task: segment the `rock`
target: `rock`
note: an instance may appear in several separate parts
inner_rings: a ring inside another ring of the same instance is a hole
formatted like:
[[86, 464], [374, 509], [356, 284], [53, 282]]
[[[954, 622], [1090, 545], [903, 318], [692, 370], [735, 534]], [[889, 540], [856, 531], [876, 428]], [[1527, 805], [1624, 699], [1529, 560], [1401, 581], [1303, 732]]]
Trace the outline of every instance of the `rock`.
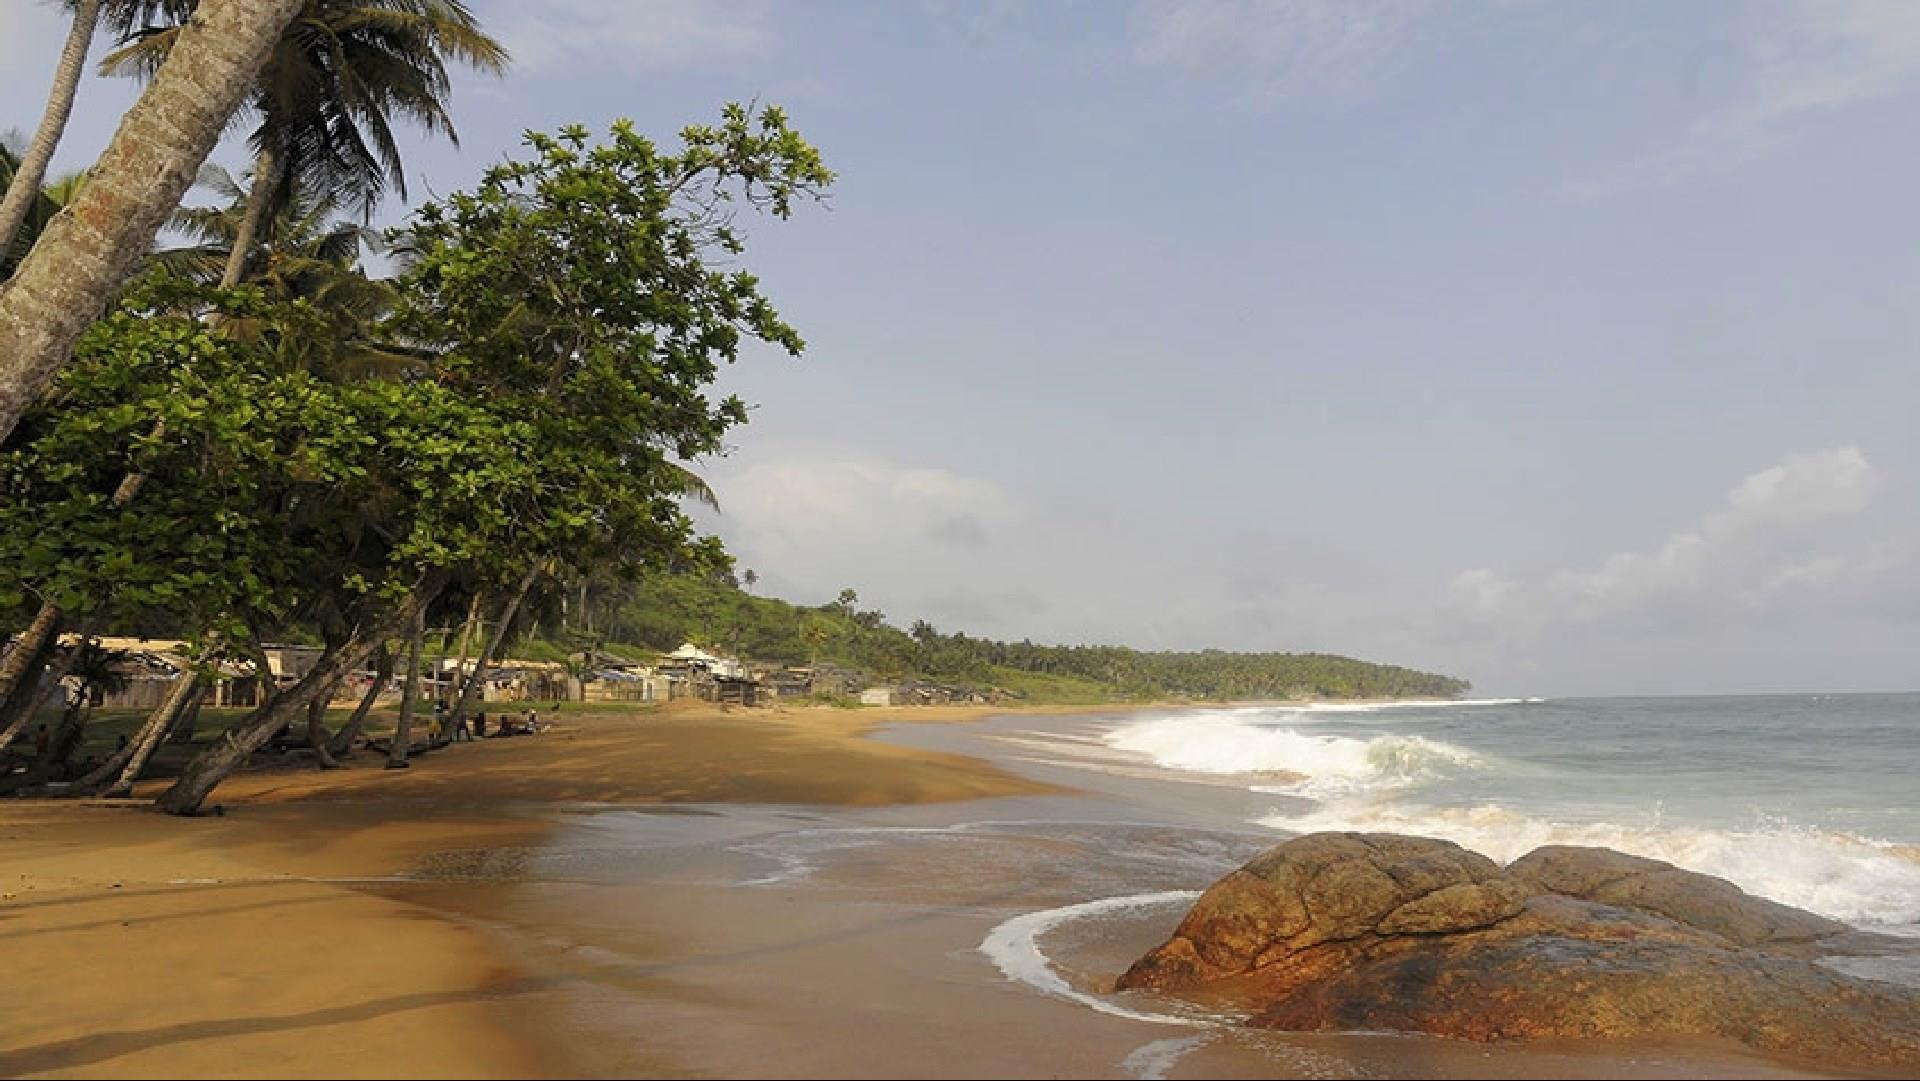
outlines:
[[1920, 991], [1845, 975], [1796, 955], [1847, 928], [1815, 915], [1747, 895], [1726, 881], [1605, 849], [1542, 847], [1506, 869], [1446, 841], [1387, 834], [1311, 834], [1282, 844], [1225, 877], [1199, 899], [1168, 941], [1131, 966], [1117, 986], [1175, 992], [1199, 988], [1246, 999], [1255, 1009], [1248, 1024], [1282, 1030], [1401, 1030], [1483, 1041], [1548, 1037], [1721, 1036], [1764, 1050], [1841, 1061], [1920, 1068]]
[[1742, 946], [1807, 942], [1847, 931], [1847, 926], [1809, 912], [1749, 895], [1726, 880], [1689, 872], [1664, 862], [1601, 848], [1547, 845], [1528, 854], [1507, 867], [1509, 876], [1543, 890], [1655, 914], [1711, 932]]

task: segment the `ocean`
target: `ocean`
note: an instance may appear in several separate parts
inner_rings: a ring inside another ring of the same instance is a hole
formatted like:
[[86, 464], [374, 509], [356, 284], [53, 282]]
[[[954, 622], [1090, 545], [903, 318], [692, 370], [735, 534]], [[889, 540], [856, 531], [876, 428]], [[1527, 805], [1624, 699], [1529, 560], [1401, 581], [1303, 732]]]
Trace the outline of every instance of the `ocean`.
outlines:
[[1121, 719], [1097, 734], [1111, 754], [1196, 780], [1237, 783], [1274, 803], [1251, 816], [1254, 824], [1286, 833], [1332, 830], [1386, 831], [1443, 837], [1505, 863], [1543, 844], [1602, 845], [1729, 879], [1750, 892], [1877, 931], [1920, 936], [1920, 694], [1837, 694], [1831, 695], [1473, 700], [1442, 703], [1329, 704], [1189, 710]]

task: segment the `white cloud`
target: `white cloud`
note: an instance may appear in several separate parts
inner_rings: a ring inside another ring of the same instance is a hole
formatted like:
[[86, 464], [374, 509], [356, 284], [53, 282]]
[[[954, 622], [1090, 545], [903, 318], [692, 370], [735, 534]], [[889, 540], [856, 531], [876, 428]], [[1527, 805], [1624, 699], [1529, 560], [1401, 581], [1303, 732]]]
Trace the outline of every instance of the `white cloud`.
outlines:
[[1448, 584], [1447, 607], [1461, 619], [1532, 635], [1553, 624], [1593, 622], [1635, 616], [1660, 621], [1684, 620], [1705, 611], [1731, 614], [1741, 608], [1765, 607], [1786, 592], [1816, 590], [1842, 581], [1901, 572], [1905, 563], [1872, 537], [1864, 543], [1832, 525], [1868, 511], [1881, 478], [1859, 447], [1847, 446], [1793, 456], [1745, 478], [1727, 494], [1723, 505], [1653, 549], [1616, 553], [1592, 568], [1562, 571], [1531, 584], [1511, 580], [1486, 567], [1462, 572]]
[[772, 583], [790, 584], [811, 595], [849, 585], [865, 592], [871, 585], [908, 587], [919, 570], [935, 571], [940, 579], [964, 578], [1006, 538], [1007, 528], [1021, 516], [1019, 506], [997, 484], [945, 470], [851, 459], [791, 459], [752, 465], [715, 481], [724, 509], [717, 526], [745, 565], [753, 566]]
[[1742, 520], [1814, 518], [1828, 515], [1856, 513], [1866, 506], [1876, 482], [1876, 473], [1858, 447], [1848, 446], [1815, 453], [1792, 456], [1775, 466], [1749, 476], [1727, 496], [1730, 509], [1709, 522], [1721, 521], [1720, 529], [1736, 525]]
[[1135, 59], [1147, 65], [1174, 67], [1200, 73], [1229, 74], [1247, 81], [1258, 92], [1272, 93], [1309, 89], [1353, 90], [1369, 82], [1388, 59], [1418, 37], [1419, 26], [1439, 7], [1421, 0], [1145, 0], [1133, 14]]
[[1742, 10], [1748, 18], [1736, 43], [1712, 43], [1715, 53], [1730, 53], [1744, 70], [1742, 91], [1692, 120], [1680, 141], [1562, 186], [1561, 194], [1575, 198], [1602, 198], [1638, 190], [1663, 187], [1734, 168], [1775, 151], [1821, 114], [1920, 92], [1920, 5], [1901, 0], [1871, 0], [1865, 2], [1751, 6]]
[[672, 67], [724, 58], [763, 55], [773, 44], [765, 5], [758, 3], [701, 3], [696, 0], [649, 0], [646, 4], [600, 0], [524, 0], [498, 21], [495, 31], [513, 54], [517, 68], [537, 70], [571, 64], [607, 65], [636, 69]]

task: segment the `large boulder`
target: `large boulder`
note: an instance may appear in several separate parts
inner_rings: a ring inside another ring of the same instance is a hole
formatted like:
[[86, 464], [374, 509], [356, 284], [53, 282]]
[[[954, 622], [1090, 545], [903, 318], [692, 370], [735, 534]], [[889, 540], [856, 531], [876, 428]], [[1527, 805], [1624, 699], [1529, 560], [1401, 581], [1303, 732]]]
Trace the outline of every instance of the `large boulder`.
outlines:
[[1248, 1024], [1276, 1029], [1406, 1031], [1478, 1040], [1546, 1037], [1721, 1036], [1761, 1049], [1824, 1059], [1920, 1068], [1920, 991], [1841, 974], [1807, 959], [1821, 941], [1846, 930], [1843, 925], [1744, 893], [1726, 881], [1605, 849], [1554, 847], [1539, 849], [1505, 869], [1450, 842], [1386, 834], [1312, 834], [1282, 844], [1225, 877], [1200, 898], [1167, 942], [1130, 967], [1118, 986], [1241, 999], [1253, 1010]]

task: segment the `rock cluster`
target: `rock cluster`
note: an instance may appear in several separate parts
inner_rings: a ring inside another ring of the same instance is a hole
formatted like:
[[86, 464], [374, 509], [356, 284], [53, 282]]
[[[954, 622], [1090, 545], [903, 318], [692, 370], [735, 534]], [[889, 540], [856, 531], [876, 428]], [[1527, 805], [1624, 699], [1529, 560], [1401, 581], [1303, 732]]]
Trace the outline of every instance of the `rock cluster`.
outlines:
[[1254, 1003], [1251, 1025], [1276, 1029], [1406, 1031], [1477, 1040], [1689, 1034], [1731, 1038], [1758, 1049], [1830, 1060], [1920, 1067], [1920, 991], [1842, 974], [1813, 960], [1844, 925], [1747, 894], [1723, 880], [1606, 849], [1553, 846], [1538, 849], [1505, 868], [1449, 842], [1389, 834], [1323, 833], [1287, 841], [1223, 878], [1200, 898], [1169, 940], [1130, 967], [1118, 987], [1178, 991], [1208, 987]]

